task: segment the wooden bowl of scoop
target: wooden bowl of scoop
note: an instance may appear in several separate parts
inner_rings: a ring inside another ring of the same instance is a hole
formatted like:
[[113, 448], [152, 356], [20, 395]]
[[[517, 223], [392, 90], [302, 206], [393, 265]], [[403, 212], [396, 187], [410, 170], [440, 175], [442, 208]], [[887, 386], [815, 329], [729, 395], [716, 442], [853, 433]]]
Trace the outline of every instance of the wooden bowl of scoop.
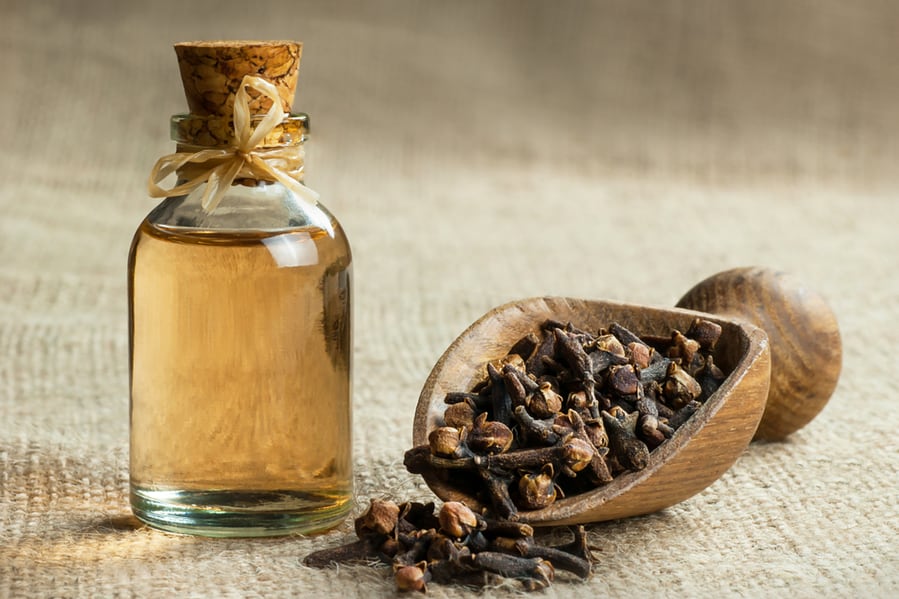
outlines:
[[[808, 423], [824, 406], [835, 388], [841, 367], [841, 341], [835, 316], [822, 298], [788, 275], [761, 268], [742, 268], [719, 273], [694, 286], [672, 310], [611, 302], [555, 297], [538, 297], [511, 302], [491, 310], [468, 328], [448, 348], [432, 370], [419, 397], [414, 420], [413, 445], [427, 444], [429, 432], [442, 425], [446, 393], [469, 390], [478, 380], [484, 362], [504, 357], [513, 344], [547, 320], [570, 322], [585, 330], [598, 330], [616, 321], [639, 335], [666, 336], [674, 329], [685, 331], [697, 316], [718, 323], [722, 328], [714, 360], [729, 375], [707, 401], [672, 437], [653, 451], [645, 470], [623, 472], [606, 485], [557, 500], [547, 508], [517, 512], [518, 520], [539, 526], [597, 522], [655, 512], [691, 497], [719, 478], [736, 460], [754, 438], [778, 441]], [[425, 473], [423, 477], [434, 493], [445, 501], [459, 501], [476, 510], [487, 508], [469, 490], [452, 484], [452, 478]]]

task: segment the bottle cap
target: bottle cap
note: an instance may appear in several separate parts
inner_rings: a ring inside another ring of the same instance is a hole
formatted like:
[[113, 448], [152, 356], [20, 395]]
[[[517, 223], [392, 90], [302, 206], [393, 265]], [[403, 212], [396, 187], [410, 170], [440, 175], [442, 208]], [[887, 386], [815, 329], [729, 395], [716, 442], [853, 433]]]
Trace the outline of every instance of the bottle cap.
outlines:
[[[231, 117], [236, 93], [245, 75], [252, 75], [262, 77], [277, 87], [284, 112], [290, 112], [295, 94], [298, 71], [302, 52], [302, 43], [291, 41], [193, 41], [174, 44], [187, 102], [192, 115], [206, 117]], [[250, 105], [251, 114], [264, 114], [271, 106], [271, 100], [261, 96], [253, 99]]]

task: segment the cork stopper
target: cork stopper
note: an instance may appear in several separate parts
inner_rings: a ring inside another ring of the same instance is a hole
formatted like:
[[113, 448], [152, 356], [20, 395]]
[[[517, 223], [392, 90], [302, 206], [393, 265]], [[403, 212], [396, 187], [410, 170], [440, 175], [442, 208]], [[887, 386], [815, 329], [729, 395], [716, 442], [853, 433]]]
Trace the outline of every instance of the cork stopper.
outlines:
[[[277, 87], [284, 112], [290, 112], [295, 94], [298, 71], [302, 50], [301, 42], [285, 41], [198, 41], [174, 44], [190, 114], [205, 117], [228, 117], [232, 115], [235, 95], [244, 76], [255, 75], [266, 79]], [[264, 114], [271, 106], [271, 100], [261, 96], [254, 99], [250, 105], [251, 114]]]

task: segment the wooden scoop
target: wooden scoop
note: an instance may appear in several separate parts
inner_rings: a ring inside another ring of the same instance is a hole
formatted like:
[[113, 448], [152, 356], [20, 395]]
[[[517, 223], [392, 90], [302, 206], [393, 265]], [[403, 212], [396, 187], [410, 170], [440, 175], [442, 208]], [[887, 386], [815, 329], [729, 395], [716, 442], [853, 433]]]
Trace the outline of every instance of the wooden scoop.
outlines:
[[[610, 483], [585, 493], [560, 499], [545, 509], [518, 512], [518, 520], [540, 526], [595, 522], [654, 512], [689, 498], [715, 481], [731, 466], [752, 440], [764, 415], [774, 423], [771, 437], [784, 437], [797, 422], [807, 423], [821, 409], [834, 389], [840, 370], [841, 345], [835, 317], [821, 298], [785, 275], [764, 269], [751, 268], [722, 272], [695, 286], [678, 304], [685, 307], [710, 306], [727, 314], [713, 315], [680, 308], [664, 309], [609, 302], [553, 297], [530, 298], [498, 306], [476, 321], [451, 344], [430, 373], [419, 398], [414, 421], [413, 444], [426, 445], [430, 431], [443, 424], [444, 398], [448, 392], [469, 390], [478, 380], [483, 363], [505, 356], [512, 345], [548, 319], [572, 323], [585, 330], [598, 330], [616, 321], [639, 335], [669, 336], [674, 328], [685, 332], [698, 315], [723, 327], [715, 355], [716, 364], [730, 374], [699, 411], [668, 440], [651, 453], [646, 469], [620, 474]], [[425, 482], [444, 501], [461, 501], [477, 511], [484, 507], [472, 494], [433, 474], [424, 474]], [[761, 321], [775, 333], [769, 338], [763, 330], [745, 320]], [[770, 389], [788, 389], [789, 393], [769, 396]], [[790, 415], [803, 412], [798, 419]]]

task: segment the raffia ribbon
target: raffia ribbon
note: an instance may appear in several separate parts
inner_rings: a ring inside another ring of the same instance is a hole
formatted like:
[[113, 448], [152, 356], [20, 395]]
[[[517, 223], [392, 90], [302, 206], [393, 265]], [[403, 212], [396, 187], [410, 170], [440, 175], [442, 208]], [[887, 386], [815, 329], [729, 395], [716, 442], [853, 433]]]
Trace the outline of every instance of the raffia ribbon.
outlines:
[[[159, 198], [187, 194], [205, 183], [207, 184], [201, 199], [201, 206], [206, 213], [213, 212], [235, 179], [244, 178], [278, 181], [302, 199], [315, 204], [320, 195], [299, 182], [303, 169], [302, 147], [296, 146], [283, 146], [268, 148], [257, 147], [275, 127], [283, 121], [286, 115], [281, 109], [281, 102], [276, 86], [260, 77], [247, 75], [243, 79], [235, 97], [233, 119], [235, 145], [229, 148], [205, 149], [194, 152], [179, 152], [160, 157], [152, 169], [148, 182], [149, 196]], [[249, 106], [250, 98], [247, 89], [252, 89], [272, 100], [271, 107], [254, 129]], [[174, 172], [189, 180], [168, 189], [160, 188], [159, 183]]]

